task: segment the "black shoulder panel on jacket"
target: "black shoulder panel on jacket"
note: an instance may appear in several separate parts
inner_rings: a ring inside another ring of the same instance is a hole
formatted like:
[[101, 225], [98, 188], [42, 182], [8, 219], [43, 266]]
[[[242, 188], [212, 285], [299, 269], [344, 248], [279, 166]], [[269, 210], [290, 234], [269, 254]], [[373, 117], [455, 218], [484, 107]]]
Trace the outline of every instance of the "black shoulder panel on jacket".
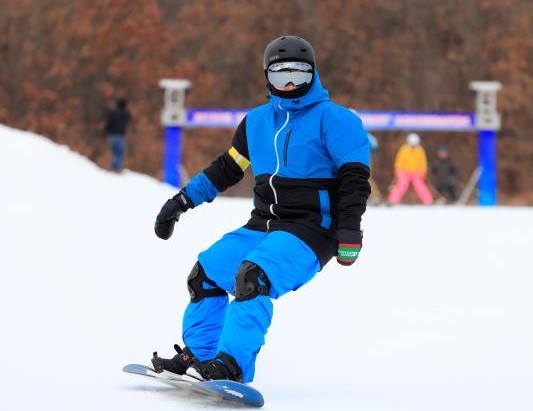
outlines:
[[232, 146], [244, 157], [249, 160], [250, 158], [248, 150], [248, 146], [246, 130], [246, 118], [245, 116], [237, 128], [232, 141]]

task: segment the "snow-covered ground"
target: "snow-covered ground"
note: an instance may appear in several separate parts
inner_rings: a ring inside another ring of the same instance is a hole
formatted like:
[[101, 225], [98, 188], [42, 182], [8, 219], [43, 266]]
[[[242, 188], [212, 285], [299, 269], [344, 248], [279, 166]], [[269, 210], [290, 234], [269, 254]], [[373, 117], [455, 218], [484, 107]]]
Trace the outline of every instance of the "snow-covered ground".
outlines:
[[[276, 302], [273, 323], [257, 364], [255, 386], [263, 392], [266, 401], [265, 410], [480, 410], [524, 411], [533, 409], [533, 208], [401, 207], [368, 209], [364, 219], [365, 243], [359, 262], [348, 268], [331, 263], [307, 286]], [[164, 242], [153, 235], [153, 221], [162, 204], [175, 190], [151, 178], [130, 171], [117, 175], [100, 169], [81, 156], [41, 137], [0, 126], [0, 410], [169, 410], [234, 408], [198, 397], [188, 398], [175, 390], [120, 371], [126, 363], [148, 363], [153, 349], [170, 356], [173, 342], [181, 340], [181, 313], [188, 301], [185, 279], [199, 252], [226, 232], [246, 222], [252, 200], [220, 198], [183, 216], [171, 240]]]

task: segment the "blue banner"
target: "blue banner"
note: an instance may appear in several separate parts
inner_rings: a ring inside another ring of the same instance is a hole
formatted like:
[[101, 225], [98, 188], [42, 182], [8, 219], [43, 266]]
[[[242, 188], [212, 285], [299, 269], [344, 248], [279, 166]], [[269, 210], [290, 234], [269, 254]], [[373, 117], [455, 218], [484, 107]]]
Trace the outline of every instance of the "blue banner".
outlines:
[[355, 111], [361, 118], [365, 126], [368, 130], [385, 131], [389, 130], [408, 131], [475, 131], [474, 115], [470, 113], [436, 112], [393, 112], [371, 111]]
[[[470, 113], [440, 112], [399, 112], [377, 111], [358, 111], [352, 110], [360, 116], [367, 130], [400, 131], [456, 131], [460, 132], [469, 131], [476, 131], [474, 114]], [[249, 110], [243, 109], [190, 109], [187, 110], [187, 122], [186, 127], [191, 128], [236, 128]]]
[[236, 109], [193, 109], [189, 108], [187, 111], [187, 121], [186, 128], [236, 128], [238, 125], [246, 115], [249, 110], [243, 109], [242, 110]]

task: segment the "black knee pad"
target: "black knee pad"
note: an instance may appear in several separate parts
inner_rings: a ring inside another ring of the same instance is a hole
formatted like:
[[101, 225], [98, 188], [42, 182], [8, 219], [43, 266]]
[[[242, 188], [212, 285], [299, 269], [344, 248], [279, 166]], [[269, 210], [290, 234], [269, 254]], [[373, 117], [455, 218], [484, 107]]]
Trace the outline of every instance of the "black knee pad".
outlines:
[[[207, 277], [203, 268], [198, 261], [194, 266], [192, 270], [187, 279], [187, 283], [189, 292], [191, 298], [191, 302], [198, 302], [205, 298], [210, 297], [222, 296], [227, 295], [226, 291], [217, 286], [215, 282], [211, 280]], [[215, 288], [204, 288], [204, 282]]]
[[236, 302], [245, 301], [256, 297], [259, 295], [269, 295], [271, 284], [263, 270], [257, 265], [248, 261], [244, 261], [239, 268], [236, 276], [234, 293]]

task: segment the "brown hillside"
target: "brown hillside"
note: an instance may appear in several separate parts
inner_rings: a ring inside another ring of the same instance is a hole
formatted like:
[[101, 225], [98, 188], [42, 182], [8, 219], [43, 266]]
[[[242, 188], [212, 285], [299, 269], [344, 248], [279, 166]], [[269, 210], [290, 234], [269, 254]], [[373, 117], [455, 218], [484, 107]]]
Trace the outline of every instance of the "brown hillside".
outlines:
[[[162, 160], [162, 132], [159, 121], [163, 93], [156, 84], [160, 78], [188, 78], [193, 85], [186, 104], [195, 107], [251, 107], [265, 101], [266, 92], [261, 64], [264, 45], [280, 34], [298, 34], [309, 39], [316, 49], [322, 80], [336, 101], [356, 109], [472, 111], [475, 102], [467, 87], [471, 80], [497, 80], [504, 84], [498, 103], [504, 121], [498, 144], [500, 201], [509, 204], [533, 204], [533, 143], [531, 133], [532, 80], [533, 4], [530, 0], [362, 0], [342, 1], [294, 0], [287, 2], [233, 0], [229, 1], [201, 0], [3, 0], [0, 6], [0, 122], [46, 135], [86, 155], [103, 167], [108, 167], [109, 160], [103, 128], [104, 111], [120, 96], [128, 97], [135, 122], [129, 133], [128, 168], [160, 177]], [[229, 130], [190, 130], [185, 133], [184, 155], [186, 167], [190, 175], [202, 169], [214, 156], [225, 149], [233, 133]], [[469, 177], [477, 162], [477, 141], [473, 134], [421, 134], [431, 156], [438, 144], [447, 143], [455, 159], [459, 162], [463, 181]], [[383, 190], [392, 178], [392, 159], [404, 136], [390, 133], [377, 133], [382, 151], [373, 173]], [[249, 193], [250, 178], [247, 183], [233, 189], [231, 193]]]

